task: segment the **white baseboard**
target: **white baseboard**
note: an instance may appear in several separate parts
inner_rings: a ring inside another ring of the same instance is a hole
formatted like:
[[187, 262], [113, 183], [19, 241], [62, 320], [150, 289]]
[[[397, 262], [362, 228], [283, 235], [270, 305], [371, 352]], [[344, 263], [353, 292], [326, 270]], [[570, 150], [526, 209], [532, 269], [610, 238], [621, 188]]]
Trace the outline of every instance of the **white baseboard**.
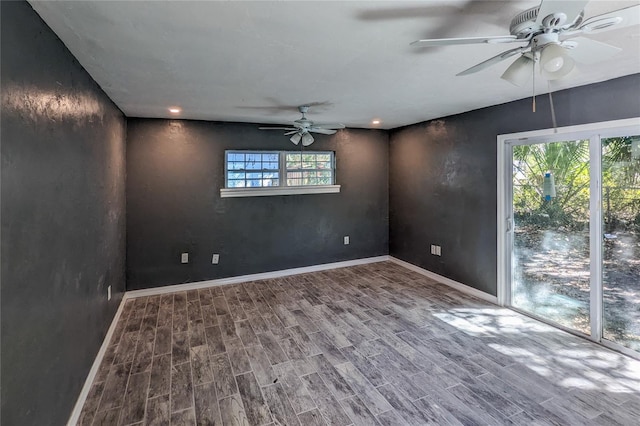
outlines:
[[389, 256], [389, 260], [404, 267], [455, 289], [461, 292], [497, 305], [498, 303], [498, 298], [489, 294], [469, 286], [440, 275], [422, 268], [415, 265], [391, 256]]
[[128, 299], [140, 297], [157, 295], [176, 292], [233, 284], [251, 281], [278, 278], [282, 277], [345, 267], [374, 263], [390, 260], [388, 255], [344, 261], [310, 266], [269, 272], [245, 275], [183, 284], [170, 285], [146, 289], [129, 291], [125, 293], [124, 299]]
[[99, 351], [97, 354], [89, 373], [86, 379], [80, 394], [68, 421], [67, 426], [77, 426], [81, 413], [87, 397], [91, 389], [91, 387], [99, 369], [120, 317], [124, 306], [124, 296], [120, 303], [109, 328], [106, 334]]

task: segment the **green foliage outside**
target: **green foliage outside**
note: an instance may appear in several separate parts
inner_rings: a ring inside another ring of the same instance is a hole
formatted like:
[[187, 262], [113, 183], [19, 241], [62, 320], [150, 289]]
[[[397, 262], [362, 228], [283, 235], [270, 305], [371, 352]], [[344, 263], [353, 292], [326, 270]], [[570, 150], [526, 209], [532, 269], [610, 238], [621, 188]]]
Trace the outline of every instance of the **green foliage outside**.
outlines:
[[[521, 224], [541, 227], [552, 226], [562, 226], [574, 230], [587, 229], [589, 218], [589, 140], [514, 146], [513, 150], [513, 202], [515, 219]], [[603, 204], [602, 209], [606, 227], [610, 226], [623, 227], [640, 231], [640, 159], [633, 151], [633, 137], [603, 138]], [[551, 172], [555, 177], [556, 197], [549, 201], [543, 199], [543, 180], [545, 172]]]

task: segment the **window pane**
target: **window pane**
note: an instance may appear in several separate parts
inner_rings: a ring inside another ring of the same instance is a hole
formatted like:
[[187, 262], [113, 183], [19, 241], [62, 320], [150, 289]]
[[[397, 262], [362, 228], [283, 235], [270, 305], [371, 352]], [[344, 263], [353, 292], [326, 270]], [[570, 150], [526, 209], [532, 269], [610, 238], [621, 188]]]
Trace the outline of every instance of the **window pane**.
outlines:
[[242, 170], [244, 167], [244, 162], [231, 162], [229, 163], [228, 164], [228, 169], [231, 170]]
[[231, 172], [228, 173], [228, 178], [229, 180], [238, 179], [244, 179], [245, 177], [245, 173]]
[[228, 182], [228, 186], [231, 188], [241, 187], [245, 187], [245, 181], [243, 180], [229, 180]]

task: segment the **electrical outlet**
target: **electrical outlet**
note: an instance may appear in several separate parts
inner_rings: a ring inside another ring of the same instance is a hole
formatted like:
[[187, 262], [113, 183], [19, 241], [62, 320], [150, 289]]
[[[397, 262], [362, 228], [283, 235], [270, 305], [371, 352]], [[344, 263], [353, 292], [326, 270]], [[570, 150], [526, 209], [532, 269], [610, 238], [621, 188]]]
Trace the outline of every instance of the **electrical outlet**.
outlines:
[[430, 253], [433, 255], [437, 254], [436, 253], [436, 246], [432, 244], [430, 248], [431, 249]]
[[349, 236], [344, 236], [344, 245], [348, 245], [350, 244], [350, 240]]
[[441, 246], [432, 244], [431, 247], [431, 253], [432, 255], [441, 256]]
[[181, 263], [184, 264], [188, 263], [189, 261], [189, 253], [182, 253], [181, 256]]
[[108, 301], [111, 300], [111, 286], [108, 286], [107, 289], [108, 297]]
[[212, 259], [212, 264], [218, 264], [219, 262], [220, 255], [218, 254], [213, 254]]

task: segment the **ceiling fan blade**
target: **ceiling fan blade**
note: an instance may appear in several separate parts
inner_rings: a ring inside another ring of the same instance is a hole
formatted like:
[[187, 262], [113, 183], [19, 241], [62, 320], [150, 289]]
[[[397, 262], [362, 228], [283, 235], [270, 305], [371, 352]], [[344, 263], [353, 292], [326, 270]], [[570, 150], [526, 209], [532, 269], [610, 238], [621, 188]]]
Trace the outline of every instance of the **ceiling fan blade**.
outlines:
[[260, 130], [297, 130], [297, 129], [290, 127], [259, 127]]
[[640, 5], [635, 5], [625, 8], [591, 17], [583, 22], [579, 29], [588, 34], [595, 33], [612, 29], [617, 29], [639, 24], [640, 24]]
[[471, 74], [482, 70], [492, 65], [502, 61], [508, 58], [523, 52], [528, 48], [526, 47], [520, 47], [518, 48], [512, 49], [504, 52], [463, 71], [457, 74], [457, 76], [461, 76]]
[[285, 136], [292, 135], [298, 133], [298, 130], [297, 129], [295, 130], [284, 133]]
[[529, 40], [517, 39], [516, 36], [509, 35], [504, 36], [475, 37], [455, 38], [427, 39], [413, 41], [410, 45], [418, 47], [432, 47], [454, 45], [479, 44], [494, 44], [527, 41]]
[[314, 123], [313, 126], [314, 128], [333, 129], [344, 129], [346, 125], [339, 123]]
[[593, 40], [583, 37], [572, 38], [571, 41], [576, 43], [575, 47], [569, 49], [569, 55], [577, 62], [588, 65], [597, 63], [608, 59], [619, 53], [622, 49], [614, 46]]
[[589, 0], [542, 0], [537, 14], [536, 23], [541, 24], [543, 23], [544, 18], [550, 15], [558, 13], [564, 13], [566, 16], [566, 21], [559, 26], [567, 25], [573, 23], [575, 20], [583, 10]]
[[336, 133], [336, 130], [332, 129], [327, 129], [313, 126], [308, 130], [311, 132], [313, 132], [327, 135], [331, 135]]

